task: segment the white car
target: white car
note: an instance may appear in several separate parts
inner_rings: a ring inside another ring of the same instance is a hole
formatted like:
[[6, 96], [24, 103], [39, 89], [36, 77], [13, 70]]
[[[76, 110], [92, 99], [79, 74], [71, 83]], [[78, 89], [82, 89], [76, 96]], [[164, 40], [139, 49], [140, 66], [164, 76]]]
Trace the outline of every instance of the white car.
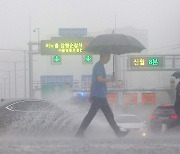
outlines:
[[145, 136], [143, 137], [147, 136], [147, 127], [146, 122], [141, 120], [137, 115], [127, 114], [124, 114], [117, 116], [115, 119], [119, 127], [123, 130], [123, 129], [128, 130], [131, 132], [131, 131], [135, 131], [141, 136]]

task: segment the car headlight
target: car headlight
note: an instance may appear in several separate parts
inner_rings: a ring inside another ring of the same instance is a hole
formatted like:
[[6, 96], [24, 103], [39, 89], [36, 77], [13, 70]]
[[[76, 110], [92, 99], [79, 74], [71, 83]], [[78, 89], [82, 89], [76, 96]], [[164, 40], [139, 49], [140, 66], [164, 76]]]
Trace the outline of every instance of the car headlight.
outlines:
[[142, 133], [142, 136], [145, 137], [148, 135], [146, 133]]

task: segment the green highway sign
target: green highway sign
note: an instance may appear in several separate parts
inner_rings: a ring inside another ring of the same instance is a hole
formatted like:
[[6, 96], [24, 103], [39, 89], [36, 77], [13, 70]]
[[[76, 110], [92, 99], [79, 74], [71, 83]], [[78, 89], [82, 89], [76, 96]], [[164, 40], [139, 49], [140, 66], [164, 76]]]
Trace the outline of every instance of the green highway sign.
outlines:
[[149, 70], [162, 69], [164, 66], [164, 58], [163, 56], [149, 55], [143, 55], [139, 56], [130, 56], [129, 59], [129, 65], [130, 69], [143, 70]]
[[66, 90], [71, 89], [73, 86], [73, 75], [43, 75], [40, 77], [41, 87], [41, 97], [43, 98], [47, 98], [53, 94], [59, 94], [65, 91]]
[[82, 59], [83, 64], [92, 64], [93, 62], [93, 56], [91, 55], [84, 55], [83, 54]]
[[85, 61], [88, 62], [92, 62], [92, 57], [88, 55], [88, 56], [85, 57]]
[[61, 64], [62, 63], [62, 59], [60, 55], [53, 55], [51, 59], [51, 64]]
[[59, 56], [55, 56], [54, 58], [54, 62], [59, 62], [60, 61], [60, 57]]

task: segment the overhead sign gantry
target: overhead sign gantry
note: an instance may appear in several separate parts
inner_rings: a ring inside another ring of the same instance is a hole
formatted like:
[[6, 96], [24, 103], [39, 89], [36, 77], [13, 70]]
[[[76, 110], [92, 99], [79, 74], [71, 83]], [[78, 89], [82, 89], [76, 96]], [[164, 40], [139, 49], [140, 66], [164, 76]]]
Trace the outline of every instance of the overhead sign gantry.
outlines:
[[51, 64], [62, 64], [62, 55], [82, 55], [82, 63], [85, 64], [92, 64], [93, 60], [93, 55], [85, 52], [85, 48], [90, 42], [93, 38], [94, 37], [88, 37], [84, 36], [87, 35], [87, 29], [85, 28], [61, 28], [60, 27], [59, 32], [60, 37], [52, 37], [51, 40], [42, 40], [41, 43], [41, 54], [44, 55], [52, 55], [51, 62]]

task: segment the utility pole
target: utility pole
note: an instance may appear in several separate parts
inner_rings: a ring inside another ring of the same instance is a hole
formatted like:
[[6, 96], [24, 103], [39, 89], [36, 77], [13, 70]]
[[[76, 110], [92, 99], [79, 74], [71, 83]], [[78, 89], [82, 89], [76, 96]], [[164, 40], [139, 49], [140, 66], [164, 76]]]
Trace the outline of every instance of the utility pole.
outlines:
[[33, 82], [33, 61], [32, 63], [33, 59], [32, 49], [33, 43], [31, 42], [29, 42], [29, 96], [30, 98], [34, 98]]
[[3, 89], [2, 84], [1, 83], [0, 85], [1, 89], [0, 87], [1, 93], [1, 100], [3, 95], [2, 91]]
[[[37, 29], [38, 33], [38, 42], [32, 42], [31, 40], [31, 36], [30, 38], [30, 42], [28, 43], [29, 47], [29, 96], [32, 100], [34, 98], [34, 94], [33, 83], [33, 54], [34, 54], [36, 53], [33, 53], [33, 45], [37, 45], [36, 46], [38, 45], [38, 52], [37, 54], [39, 54], [40, 50], [40, 45], [39, 47], [40, 43], [40, 35], [39, 28], [36, 28], [32, 31], [36, 32]], [[30, 24], [30, 37], [31, 35], [31, 22]]]
[[6, 78], [4, 78], [4, 100], [6, 97]]
[[16, 62], [14, 62], [14, 69], [15, 73], [14, 71], [15, 75], [14, 74], [15, 78], [14, 77], [15, 81], [15, 98], [17, 98], [17, 84], [16, 80], [17, 82], [16, 77]]
[[27, 90], [26, 85], [26, 51], [24, 51], [24, 98], [28, 97], [27, 96], [27, 93], [26, 88]]
[[8, 71], [9, 79], [9, 100], [11, 98], [11, 94], [10, 81], [10, 71]]

